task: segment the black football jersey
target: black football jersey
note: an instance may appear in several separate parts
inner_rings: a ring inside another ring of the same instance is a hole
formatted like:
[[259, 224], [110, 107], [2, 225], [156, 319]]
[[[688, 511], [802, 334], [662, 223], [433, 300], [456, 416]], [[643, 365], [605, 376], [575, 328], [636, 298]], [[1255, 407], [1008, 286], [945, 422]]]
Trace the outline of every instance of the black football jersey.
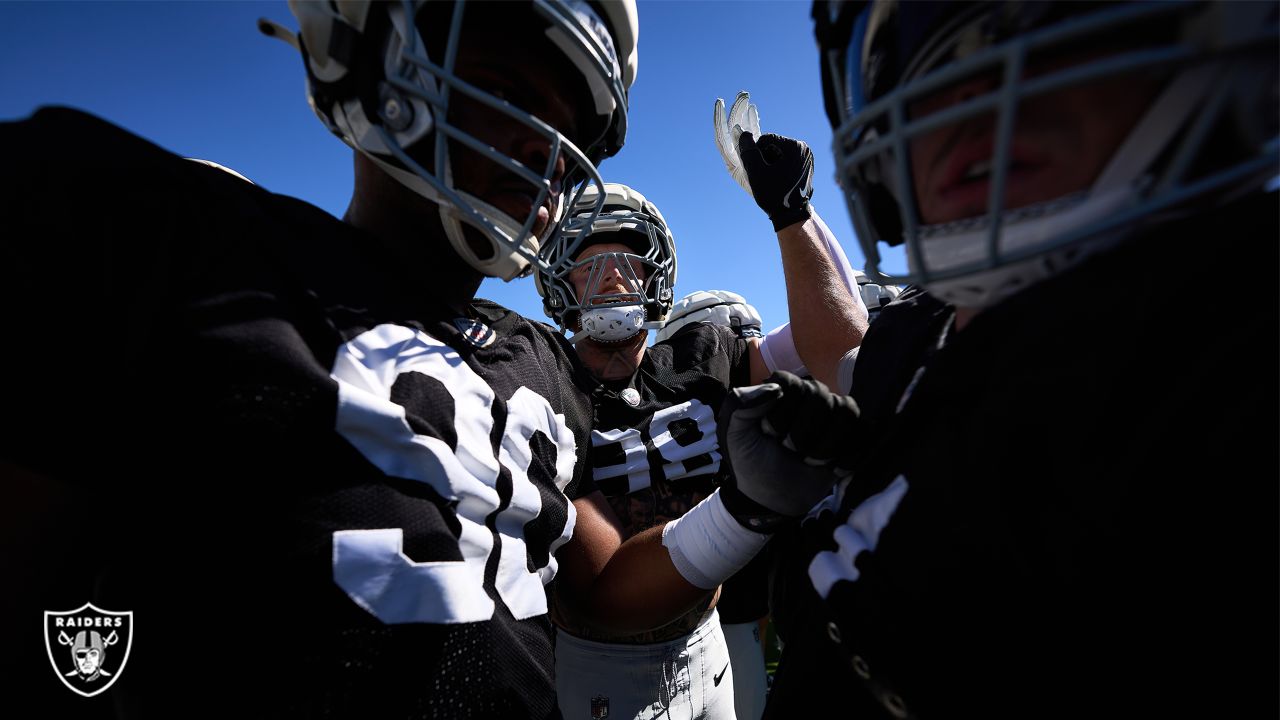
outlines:
[[[704, 323], [691, 323], [666, 341], [649, 347], [634, 377], [628, 383], [604, 383], [593, 392], [597, 424], [592, 432], [591, 468], [596, 484], [610, 499], [670, 485], [686, 485], [710, 491], [722, 468], [716, 433], [716, 416], [729, 388], [749, 384], [750, 372], [746, 342], [725, 328]], [[629, 536], [664, 521], [635, 519], [637, 524], [625, 523], [628, 514], [621, 514]], [[675, 515], [659, 512], [666, 520], [681, 515], [686, 508]]]
[[[726, 328], [705, 323], [691, 323], [666, 340], [648, 347], [636, 373], [628, 381], [597, 384], [592, 394], [596, 418], [590, 457], [592, 474], [623, 525], [626, 538], [679, 517], [718, 486], [727, 468], [719, 448], [716, 425], [719, 409], [729, 389], [750, 383], [750, 366], [747, 342]], [[765, 595], [761, 581], [752, 588], [734, 588], [732, 579], [723, 590], [719, 603], [722, 620], [727, 612], [736, 618], [735, 604], [751, 603], [751, 620], [764, 615]], [[602, 636], [585, 627], [574, 631], [597, 639], [654, 642], [687, 633], [699, 619], [696, 611], [657, 632], [623, 638]]]
[[[837, 706], [850, 717], [1208, 717], [1276, 715], [1277, 657], [1277, 420], [1277, 202], [1270, 192], [1141, 237], [987, 310], [933, 352], [951, 312], [930, 299], [888, 307], [867, 336], [854, 373], [868, 425], [857, 438], [864, 452], [850, 483], [794, 532], [774, 539], [779, 574], [789, 578], [773, 609], [786, 642], [765, 717], [804, 717]], [[1237, 271], [1222, 295], [1206, 294], [1187, 264], [1207, 240]], [[895, 310], [913, 313], [915, 327], [894, 324]]]
[[46, 663], [39, 611], [71, 610], [85, 603], [133, 614], [135, 629], [127, 666], [99, 706], [130, 716], [213, 714], [225, 717], [545, 718], [557, 715], [545, 586], [557, 572], [555, 553], [575, 528], [571, 501], [595, 490], [586, 463], [592, 409], [569, 377], [580, 370], [572, 349], [555, 331], [483, 300], [455, 312], [432, 300], [429, 268], [407, 267], [384, 253], [376, 240], [307, 204], [257, 188], [218, 170], [182, 160], [100, 120], [69, 110], [45, 110], [26, 121], [0, 126], [7, 159], [1, 178], [6, 349], [0, 365], [16, 387], [5, 404], [17, 427], [2, 442], [5, 468], [29, 478], [41, 519], [31, 525], [31, 551], [15, 571], [17, 613], [6, 656], [34, 708], [66, 718], [55, 703], [86, 700], [68, 693]]

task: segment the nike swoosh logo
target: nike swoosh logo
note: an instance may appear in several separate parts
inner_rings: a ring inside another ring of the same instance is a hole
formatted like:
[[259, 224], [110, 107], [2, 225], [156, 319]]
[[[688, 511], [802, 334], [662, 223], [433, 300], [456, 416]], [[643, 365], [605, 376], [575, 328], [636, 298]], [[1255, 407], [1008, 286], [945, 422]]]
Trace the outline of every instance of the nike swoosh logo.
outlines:
[[790, 188], [784, 196], [783, 203], [783, 207], [787, 209], [792, 209], [790, 202], [791, 196], [804, 180], [804, 177], [798, 179], [796, 183]]
[[715, 687], [718, 686], [723, 678], [729, 667], [729, 663], [726, 664], [723, 670], [718, 674], [713, 677]]
[[[787, 192], [783, 200], [783, 207], [787, 209], [792, 209], [790, 202], [790, 198], [794, 192], [803, 182], [804, 186], [803, 194], [811, 194], [812, 171], [802, 172], [801, 177], [797, 181]], [[811, 165], [812, 160], [806, 162], [806, 167]]]

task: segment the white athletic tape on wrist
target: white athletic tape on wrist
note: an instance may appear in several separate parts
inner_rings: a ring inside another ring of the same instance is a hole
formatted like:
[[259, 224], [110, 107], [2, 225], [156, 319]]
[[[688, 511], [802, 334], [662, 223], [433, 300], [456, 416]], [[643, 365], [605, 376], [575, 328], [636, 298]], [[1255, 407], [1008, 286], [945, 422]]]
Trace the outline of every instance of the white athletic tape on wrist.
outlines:
[[709, 590], [714, 589], [747, 564], [767, 542], [769, 536], [746, 529], [733, 518], [724, 506], [718, 490], [681, 517], [667, 523], [662, 532], [662, 545], [667, 548], [673, 564], [682, 576], [694, 586]]

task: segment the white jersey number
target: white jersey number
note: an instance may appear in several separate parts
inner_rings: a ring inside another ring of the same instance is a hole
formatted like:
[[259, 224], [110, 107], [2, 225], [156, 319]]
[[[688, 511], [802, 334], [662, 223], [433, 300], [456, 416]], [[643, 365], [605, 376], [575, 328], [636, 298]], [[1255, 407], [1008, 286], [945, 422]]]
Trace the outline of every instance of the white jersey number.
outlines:
[[[592, 443], [596, 457], [608, 456], [617, 460], [607, 465], [599, 464], [593, 468], [593, 476], [601, 488], [621, 488], [622, 477], [627, 482], [624, 494], [650, 487], [653, 476], [659, 475], [669, 481], [714, 474], [719, 470], [721, 458], [718, 448], [715, 415], [711, 408], [698, 400], [693, 400], [656, 411], [649, 420], [638, 428], [629, 428], [592, 432]], [[657, 451], [658, 458], [651, 463], [649, 444]]]
[[[450, 347], [419, 331], [395, 325], [380, 325], [340, 347], [331, 376], [339, 383], [337, 431], [386, 475], [424, 482], [454, 506], [461, 530], [458, 541], [463, 561], [414, 562], [402, 552], [403, 529], [342, 530], [333, 534], [333, 578], [352, 600], [386, 623], [461, 623], [488, 620], [496, 607], [484, 585], [485, 568], [492, 553], [499, 552], [495, 590], [518, 620], [547, 613], [544, 584], [556, 575], [555, 550], [571, 537], [575, 521], [574, 506], [566, 501], [567, 523], [549, 550], [546, 564], [531, 571], [523, 527], [542, 512], [540, 493], [526, 474], [534, 457], [529, 440], [540, 430], [556, 447], [556, 485], [562, 491], [571, 479], [575, 460], [575, 441], [562, 415], [556, 415], [545, 398], [521, 386], [507, 403], [507, 418], [496, 458], [492, 444], [494, 391]], [[456, 452], [440, 439], [415, 433], [406, 420], [404, 407], [389, 399], [397, 376], [413, 371], [437, 379], [453, 399]], [[497, 481], [502, 467], [511, 474], [511, 499], [502, 510]], [[486, 524], [492, 516], [494, 531]]]

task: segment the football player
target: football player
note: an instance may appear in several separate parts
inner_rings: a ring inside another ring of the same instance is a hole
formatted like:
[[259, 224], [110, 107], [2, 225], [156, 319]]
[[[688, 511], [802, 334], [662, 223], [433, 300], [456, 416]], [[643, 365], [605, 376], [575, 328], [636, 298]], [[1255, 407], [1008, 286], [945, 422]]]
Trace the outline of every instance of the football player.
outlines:
[[[637, 71], [635, 3], [552, 0], [504, 3], [459, 2], [291, 2], [299, 33], [265, 22], [262, 29], [293, 44], [306, 71], [308, 100], [323, 124], [355, 151], [355, 189], [343, 221], [203, 164], [189, 162], [88, 114], [54, 107], [0, 127], [5, 318], [10, 343], [0, 366], [14, 382], [4, 405], [14, 420], [3, 447], [6, 499], [34, 513], [24, 569], [6, 584], [25, 618], [86, 603], [134, 612], [140, 633], [111, 706], [124, 716], [558, 718], [545, 587], [557, 573], [556, 551], [575, 531], [574, 500], [597, 493], [586, 464], [592, 407], [567, 381], [577, 368], [572, 348], [551, 329], [472, 296], [484, 277], [516, 278], [533, 270], [565, 207], [625, 140], [628, 89]], [[6, 684], [49, 716], [71, 716], [50, 704], [51, 682], [6, 665]], [[25, 621], [11, 661], [27, 668], [40, 641]], [[209, 678], [194, 678], [186, 661], [195, 637]]]
[[[598, 526], [602, 538], [575, 534], [565, 566], [580, 546], [609, 563], [601, 575], [611, 582], [624, 575], [643, 590], [627, 597], [575, 588], [569, 575], [556, 588], [557, 682], [561, 707], [566, 716], [582, 715], [604, 703], [609, 713], [629, 717], [682, 706], [696, 717], [734, 717], [734, 681], [716, 610], [718, 587], [763, 545], [768, 533], [749, 530], [728, 518], [741, 510], [715, 490], [735, 491], [719, 451], [715, 416], [728, 389], [760, 382], [770, 372], [761, 354], [757, 319], [755, 334], [704, 323], [690, 323], [658, 344], [646, 348], [647, 330], [661, 326], [671, 310], [678, 266], [673, 237], [660, 211], [635, 189], [612, 183], [603, 186], [603, 208], [596, 214], [597, 196], [590, 189], [573, 210], [574, 216], [547, 250], [549, 270], [534, 275], [548, 315], [573, 334], [574, 346], [591, 375], [590, 390], [596, 412], [590, 466], [596, 483], [610, 501], [593, 512], [609, 521]], [[774, 225], [790, 272], [808, 262], [823, 268], [804, 278], [809, 293], [841, 297], [831, 313], [814, 312], [827, 321], [828, 338], [804, 345], [827, 353], [809, 356], [813, 364], [834, 372], [841, 354], [859, 341], [866, 321], [854, 313], [858, 307], [831, 267], [805, 195], [792, 198], [790, 217], [775, 211]], [[813, 166], [804, 143], [774, 136], [775, 162], [754, 166], [751, 178], [757, 187], [805, 187]], [[644, 568], [626, 562], [631, 546], [657, 540], [664, 544]], [[760, 610], [750, 620], [763, 615], [764, 587], [747, 588]], [[682, 611], [675, 620], [660, 616], [658, 609], [680, 605]], [[612, 558], [599, 554], [623, 541], [627, 547]], [[717, 523], [727, 519], [737, 530], [726, 535]], [[791, 501], [809, 505], [803, 494], [797, 491]], [[678, 519], [689, 524], [683, 532], [674, 532]], [[705, 514], [715, 512], [708, 529]], [[708, 564], [700, 554], [716, 555]]]
[[[923, 287], [886, 308], [862, 348], [852, 383], [858, 406], [790, 376], [728, 399], [726, 452], [741, 484], [782, 473], [801, 483], [823, 473], [845, 478], [799, 529], [774, 538], [779, 572], [791, 571], [771, 609], [786, 643], [765, 716], [784, 718], [839, 711], [855, 717], [1091, 717], [1276, 715], [1277, 321], [1277, 68], [1279, 7], [1274, 3], [977, 3], [817, 2], [814, 7], [837, 169], [872, 275], [905, 248], [905, 274], [890, 279]], [[1185, 264], [1212, 258], [1231, 266], [1232, 289], [1220, 303], [1201, 303]], [[894, 324], [899, 309], [914, 319]]]
[[[768, 683], [762, 638], [766, 635], [768, 610], [767, 579], [769, 557], [767, 547], [724, 584], [716, 607], [730, 660], [735, 710], [738, 718], [759, 718], [763, 711]], [[691, 323], [706, 323], [730, 329], [736, 336], [744, 338], [761, 338], [762, 350], [766, 365], [775, 370], [769, 363], [770, 356], [765, 347], [771, 340], [761, 332], [762, 320], [757, 310], [740, 295], [729, 291], [713, 290], [690, 293], [674, 304], [664, 324], [655, 332], [655, 343], [663, 343]]]
[[[789, 323], [785, 323], [766, 334], [761, 332], [762, 320], [757, 310], [740, 295], [730, 291], [712, 290], [692, 292], [676, 303], [664, 324], [655, 333], [655, 342], [661, 342], [674, 335], [679, 329], [692, 322], [705, 322], [722, 325], [741, 337], [761, 337], [761, 353], [766, 367], [772, 372], [784, 371], [805, 377], [809, 373], [795, 350]], [[841, 274], [855, 302], [865, 306], [868, 325], [878, 316], [882, 308], [898, 298], [902, 291], [899, 287], [871, 282], [865, 273], [849, 266], [841, 249], [831, 253], [834, 266]], [[856, 347], [842, 361], [837, 376], [837, 390], [848, 393], [853, 363], [857, 356]], [[838, 248], [830, 232], [824, 230], [830, 251]]]

